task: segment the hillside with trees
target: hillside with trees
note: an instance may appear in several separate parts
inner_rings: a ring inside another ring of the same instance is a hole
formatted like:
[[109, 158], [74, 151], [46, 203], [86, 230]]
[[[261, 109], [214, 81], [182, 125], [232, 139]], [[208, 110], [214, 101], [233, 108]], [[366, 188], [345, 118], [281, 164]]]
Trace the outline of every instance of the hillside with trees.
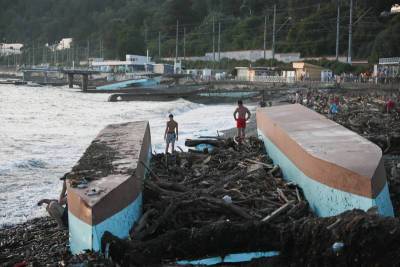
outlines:
[[[94, 57], [101, 55], [111, 58], [122, 58], [127, 53], [145, 53], [147, 47], [153, 57], [157, 57], [159, 52], [158, 43], [161, 39], [161, 57], [175, 56], [176, 21], [179, 20], [179, 52], [183, 55], [183, 36], [185, 32], [185, 56], [201, 55], [212, 50], [213, 32], [217, 43], [219, 24], [221, 28], [221, 50], [246, 49], [262, 49], [264, 38], [264, 24], [266, 19], [266, 48], [271, 48], [272, 38], [274, 4], [276, 4], [276, 52], [300, 52], [304, 56], [326, 56], [335, 54], [337, 3], [340, 2], [340, 55], [346, 55], [348, 47], [349, 0], [332, 1], [310, 0], [126, 0], [0, 0], [0, 39], [4, 42], [21, 42], [26, 44], [26, 48], [39, 47], [46, 43], [52, 44], [64, 37], [72, 37], [76, 48], [86, 49], [90, 47], [90, 55]], [[368, 58], [373, 62], [379, 57], [400, 56], [400, 15], [381, 16], [381, 11], [388, 11], [396, 1], [388, 0], [354, 0], [353, 54], [355, 58]]]

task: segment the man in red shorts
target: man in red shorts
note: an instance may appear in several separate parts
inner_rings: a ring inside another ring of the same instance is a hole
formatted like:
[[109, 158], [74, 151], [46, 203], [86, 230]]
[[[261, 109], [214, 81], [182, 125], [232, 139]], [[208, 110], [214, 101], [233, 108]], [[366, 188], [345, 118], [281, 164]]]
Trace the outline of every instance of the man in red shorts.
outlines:
[[393, 109], [394, 111], [395, 106], [395, 102], [390, 98], [386, 101], [386, 113], [391, 113], [392, 111]]
[[243, 105], [243, 101], [241, 100], [238, 101], [238, 106], [233, 114], [235, 121], [236, 119], [237, 125], [237, 137], [239, 141], [240, 142], [244, 140], [245, 138], [245, 136], [246, 122], [250, 119], [251, 115], [251, 114], [248, 108]]

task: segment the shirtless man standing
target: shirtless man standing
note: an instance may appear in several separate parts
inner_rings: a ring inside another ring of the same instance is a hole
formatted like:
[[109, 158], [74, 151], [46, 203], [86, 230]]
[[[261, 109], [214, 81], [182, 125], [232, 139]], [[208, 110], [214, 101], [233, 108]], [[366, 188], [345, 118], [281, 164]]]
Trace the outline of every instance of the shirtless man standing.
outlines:
[[245, 136], [246, 122], [250, 119], [251, 115], [251, 114], [248, 108], [243, 105], [243, 101], [241, 100], [238, 101], [238, 106], [233, 114], [235, 121], [236, 119], [237, 125], [237, 137], [239, 140], [239, 142], [243, 141], [245, 138]]
[[174, 149], [175, 141], [179, 140], [178, 139], [178, 124], [175, 120], [174, 122], [173, 115], [171, 114], [170, 113], [169, 118], [170, 120], [167, 122], [164, 138], [166, 142], [166, 147], [165, 154], [168, 154], [169, 146], [170, 142], [172, 147], [172, 152], [170, 153], [174, 153]]

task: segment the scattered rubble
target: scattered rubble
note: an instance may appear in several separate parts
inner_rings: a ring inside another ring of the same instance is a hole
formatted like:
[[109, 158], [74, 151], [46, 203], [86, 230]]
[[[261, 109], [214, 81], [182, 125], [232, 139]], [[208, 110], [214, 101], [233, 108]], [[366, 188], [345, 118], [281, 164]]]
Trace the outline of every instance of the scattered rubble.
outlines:
[[68, 232], [65, 230], [61, 230], [57, 229], [57, 223], [48, 217], [36, 219], [25, 223], [13, 226], [13, 227], [0, 230], [0, 266], [14, 266], [14, 264], [26, 262], [37, 266], [41, 263], [44, 263], [56, 265], [65, 260], [68, 256], [66, 244], [68, 239]]
[[[91, 264], [91, 266], [110, 266], [110, 262], [107, 261], [95, 254], [89, 253], [77, 256], [72, 256], [68, 250], [68, 231], [65, 229], [58, 229], [56, 221], [48, 217], [43, 217], [34, 219], [22, 224], [20, 224], [0, 230], [0, 266], [17, 266], [21, 267], [26, 266], [73, 266], [73, 264]], [[77, 265], [80, 266], [87, 266], [85, 265]]]

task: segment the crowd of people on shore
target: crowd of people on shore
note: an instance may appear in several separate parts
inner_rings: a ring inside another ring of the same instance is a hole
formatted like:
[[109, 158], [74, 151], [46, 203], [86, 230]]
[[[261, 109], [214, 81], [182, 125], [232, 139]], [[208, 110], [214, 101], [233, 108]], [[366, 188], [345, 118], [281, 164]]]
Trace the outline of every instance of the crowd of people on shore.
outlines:
[[[288, 95], [288, 102], [290, 103], [303, 105], [322, 113], [328, 113], [331, 118], [334, 119], [335, 115], [339, 113], [342, 109], [342, 106], [345, 100], [343, 95], [331, 94], [322, 93], [316, 90], [314, 91], [309, 90], [305, 92], [301, 91], [296, 91], [296, 93]], [[377, 100], [382, 102], [382, 112], [389, 113], [400, 110], [400, 94], [393, 94], [389, 95], [374, 95]], [[365, 96], [358, 96], [358, 100], [367, 104]]]

